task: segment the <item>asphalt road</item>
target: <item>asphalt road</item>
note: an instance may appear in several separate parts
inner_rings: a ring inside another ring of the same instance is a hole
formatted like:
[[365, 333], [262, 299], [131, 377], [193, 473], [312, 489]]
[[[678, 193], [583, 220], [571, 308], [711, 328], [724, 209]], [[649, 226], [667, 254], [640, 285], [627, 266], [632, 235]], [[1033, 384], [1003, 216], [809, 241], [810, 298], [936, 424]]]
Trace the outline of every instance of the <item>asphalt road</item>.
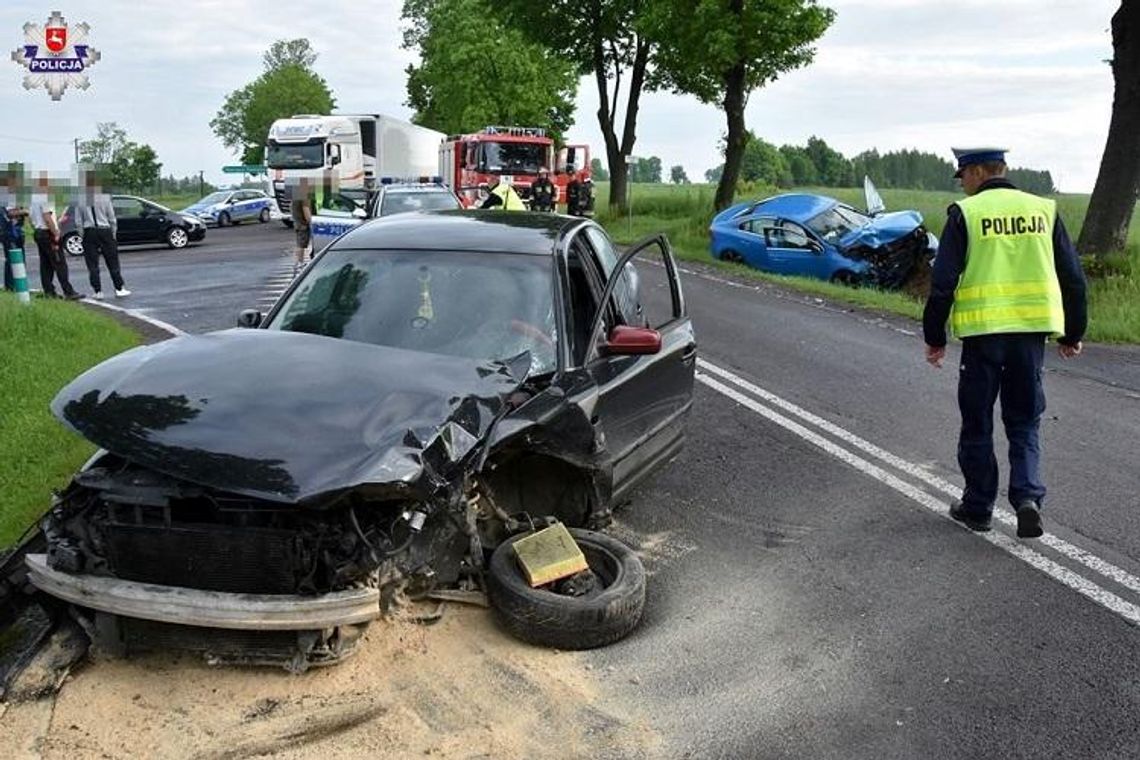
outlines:
[[[1140, 758], [1140, 470], [1136, 453], [1140, 426], [1140, 351], [1093, 346], [1075, 363], [1048, 362], [1049, 411], [1043, 426], [1047, 482], [1046, 541], [1022, 542], [1003, 524], [986, 539], [950, 522], [943, 511], [961, 481], [956, 465], [955, 353], [940, 371], [925, 365], [916, 323], [873, 315], [686, 265], [685, 293], [700, 341], [702, 364], [687, 449], [620, 512], [616, 533], [641, 549], [651, 574], [646, 619], [630, 639], [593, 653], [608, 699], [639, 705], [662, 737], [661, 756], [705, 758]], [[123, 253], [123, 270], [133, 295], [116, 303], [195, 332], [231, 326], [239, 309], [268, 304], [287, 278], [291, 232], [276, 224], [209, 231], [205, 243], [180, 252], [144, 248]], [[663, 298], [661, 271], [644, 266], [645, 300]]]

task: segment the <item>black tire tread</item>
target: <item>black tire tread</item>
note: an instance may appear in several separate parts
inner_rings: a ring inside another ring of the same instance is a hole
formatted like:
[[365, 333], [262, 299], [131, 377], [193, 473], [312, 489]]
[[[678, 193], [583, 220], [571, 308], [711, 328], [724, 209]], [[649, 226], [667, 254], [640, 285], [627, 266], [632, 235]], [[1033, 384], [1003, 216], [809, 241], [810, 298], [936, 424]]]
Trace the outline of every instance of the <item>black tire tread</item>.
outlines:
[[522, 535], [503, 542], [492, 555], [487, 576], [488, 596], [492, 610], [499, 624], [514, 636], [529, 643], [567, 650], [581, 650], [604, 646], [622, 639], [637, 626], [643, 613], [646, 595], [646, 575], [640, 560], [633, 550], [611, 537], [591, 531], [570, 529], [578, 544], [593, 544], [616, 556], [622, 568], [618, 580], [598, 597], [579, 599], [558, 596], [545, 591], [531, 589], [518, 570], [511, 545]]

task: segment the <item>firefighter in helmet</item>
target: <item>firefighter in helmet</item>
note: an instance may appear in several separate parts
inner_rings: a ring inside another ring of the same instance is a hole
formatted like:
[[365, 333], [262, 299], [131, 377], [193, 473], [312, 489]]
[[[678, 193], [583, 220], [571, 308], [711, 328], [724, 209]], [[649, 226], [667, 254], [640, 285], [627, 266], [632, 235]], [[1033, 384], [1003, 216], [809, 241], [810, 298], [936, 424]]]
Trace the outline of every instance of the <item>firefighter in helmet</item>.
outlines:
[[526, 210], [526, 206], [518, 194], [509, 183], [496, 174], [492, 179], [489, 188], [489, 194], [480, 205], [480, 209], [500, 208], [507, 211]]
[[531, 186], [531, 206], [532, 210], [543, 212], [554, 212], [557, 195], [556, 189], [549, 177], [547, 168], [543, 166], [538, 169], [538, 176]]

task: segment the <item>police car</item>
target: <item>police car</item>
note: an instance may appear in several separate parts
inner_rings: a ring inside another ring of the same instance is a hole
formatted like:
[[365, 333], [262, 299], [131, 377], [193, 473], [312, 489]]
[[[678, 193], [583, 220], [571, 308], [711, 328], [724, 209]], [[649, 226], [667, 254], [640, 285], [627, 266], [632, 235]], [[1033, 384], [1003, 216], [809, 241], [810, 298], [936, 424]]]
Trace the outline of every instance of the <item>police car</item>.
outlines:
[[272, 215], [273, 200], [264, 191], [248, 189], [216, 191], [186, 208], [181, 213], [195, 216], [206, 224], [221, 227], [246, 221], [268, 222]]
[[381, 179], [379, 189], [369, 197], [360, 197], [343, 191], [329, 198], [328, 207], [320, 209], [312, 218], [312, 244], [314, 252], [318, 252], [333, 240], [365, 220], [407, 212], [463, 208], [459, 199], [442, 181], [442, 177], [401, 178], [385, 177]]

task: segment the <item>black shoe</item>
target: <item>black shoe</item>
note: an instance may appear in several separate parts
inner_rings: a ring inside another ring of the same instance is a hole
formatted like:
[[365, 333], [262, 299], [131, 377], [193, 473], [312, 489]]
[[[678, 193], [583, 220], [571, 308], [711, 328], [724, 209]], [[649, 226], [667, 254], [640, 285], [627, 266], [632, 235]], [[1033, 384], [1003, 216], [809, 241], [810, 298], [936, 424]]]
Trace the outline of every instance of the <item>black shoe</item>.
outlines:
[[86, 298], [82, 293], [74, 292], [68, 293], [65, 296], [66, 300], [80, 300]]
[[972, 530], [976, 532], [987, 532], [991, 530], [992, 525], [991, 520], [988, 516], [984, 518], [969, 514], [961, 501], [956, 500], [950, 504], [949, 513], [951, 518], [965, 525]]
[[1018, 505], [1016, 512], [1018, 526], [1016, 535], [1020, 538], [1037, 538], [1043, 535], [1039, 508], [1037, 504], [1031, 501], [1025, 501]]

